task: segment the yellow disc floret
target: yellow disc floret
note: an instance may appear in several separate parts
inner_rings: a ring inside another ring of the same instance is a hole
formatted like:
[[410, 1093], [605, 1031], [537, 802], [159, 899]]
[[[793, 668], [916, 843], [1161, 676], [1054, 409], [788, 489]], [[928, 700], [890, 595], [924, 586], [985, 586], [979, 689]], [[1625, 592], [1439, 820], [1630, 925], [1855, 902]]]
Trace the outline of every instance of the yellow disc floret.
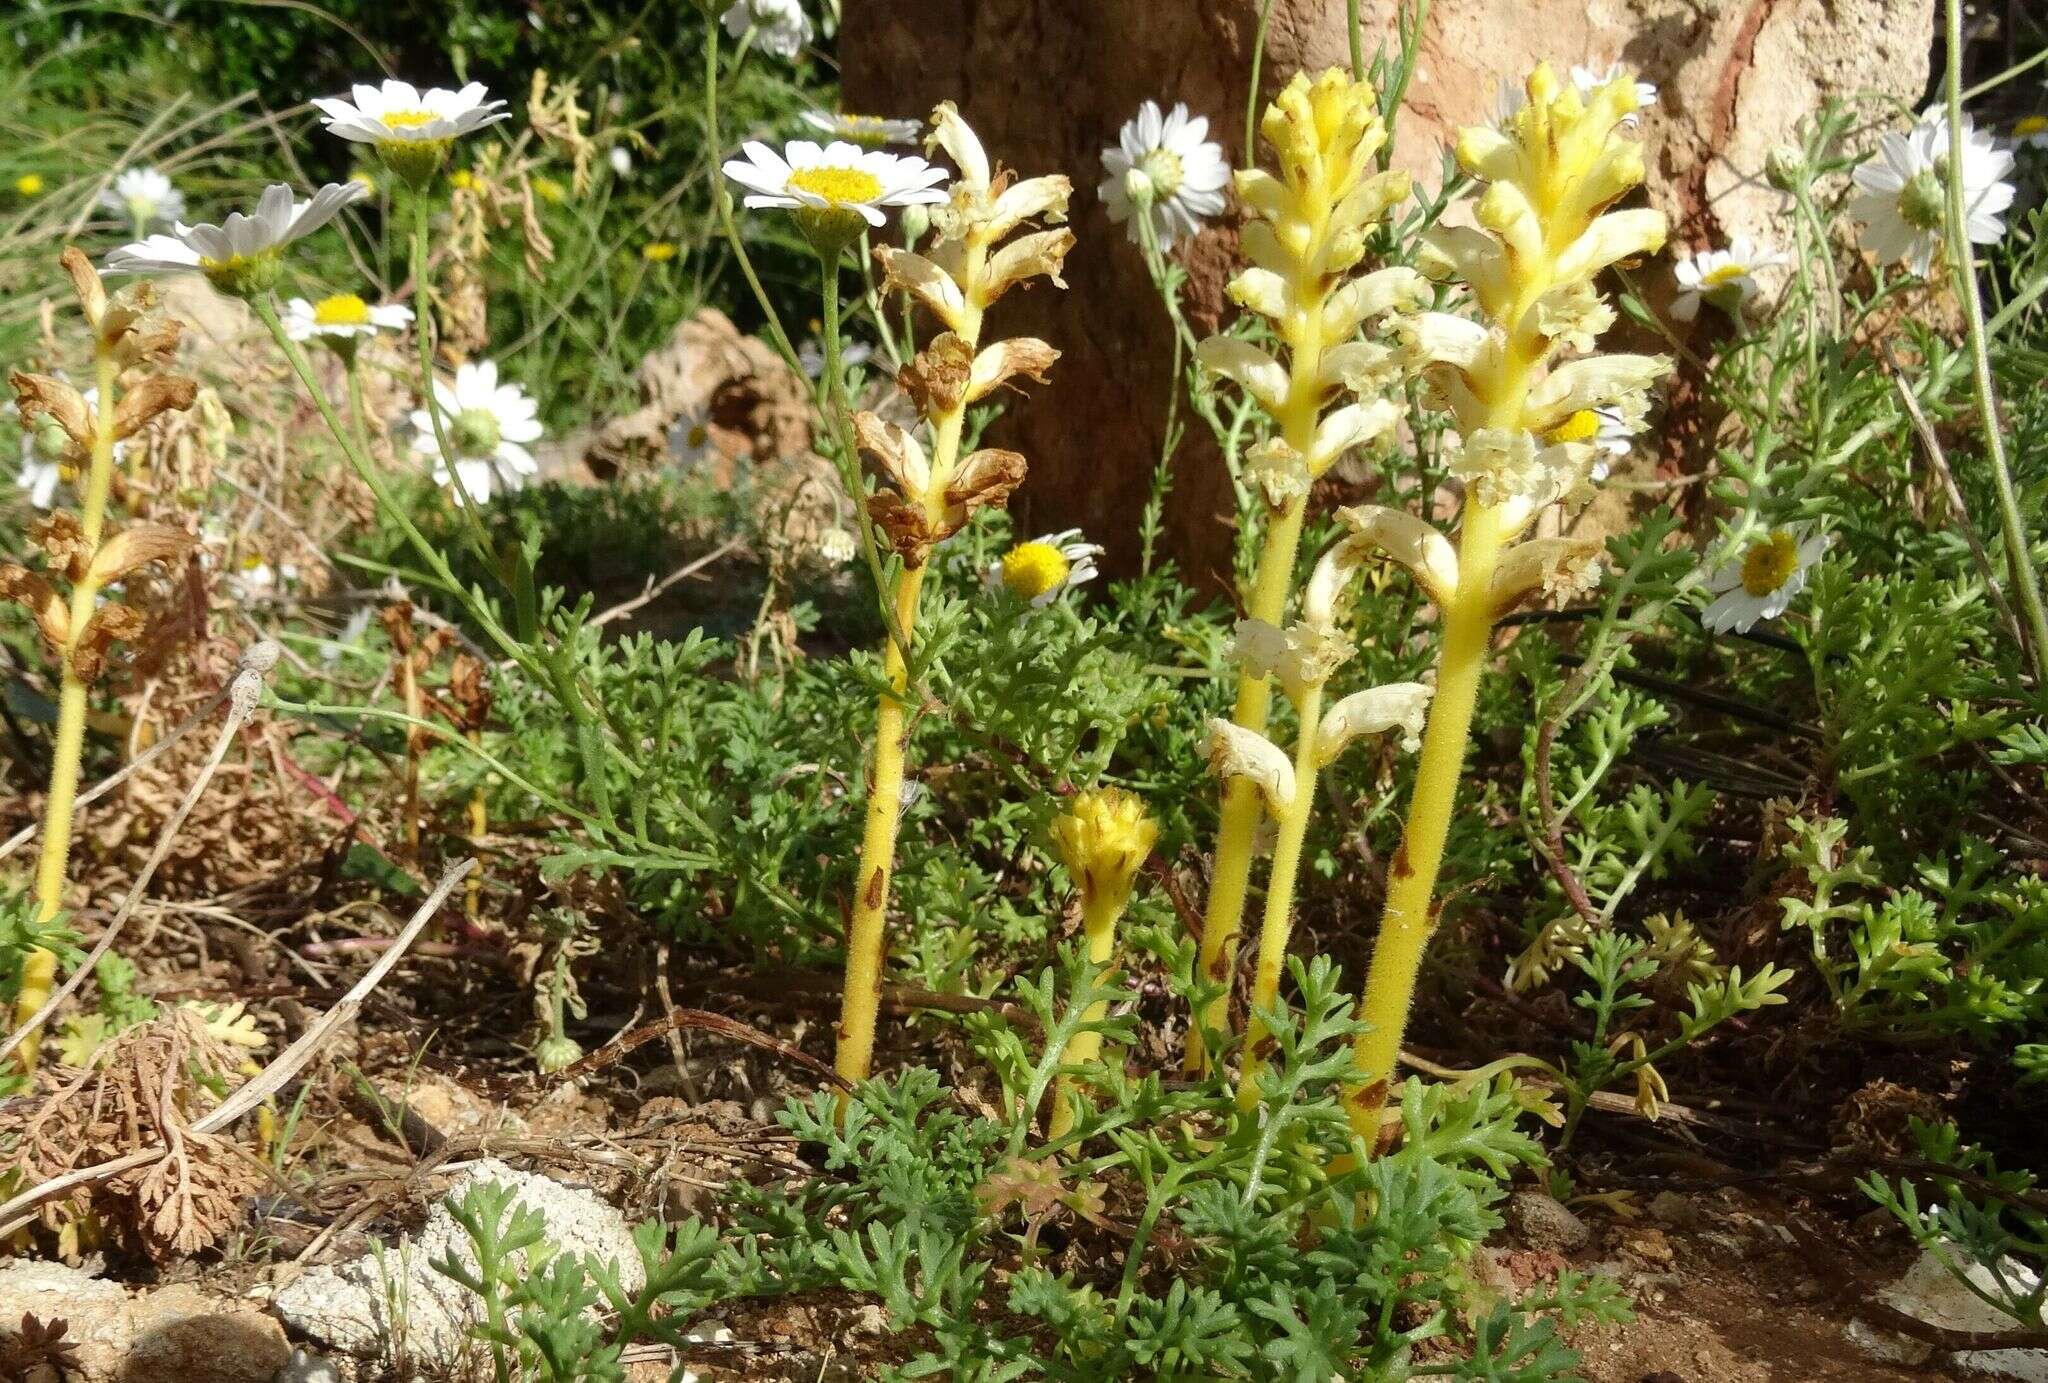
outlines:
[[837, 207], [871, 203], [882, 195], [884, 188], [879, 178], [863, 169], [818, 166], [792, 170], [788, 178], [788, 187], [822, 199], [830, 206]]
[[2016, 122], [2013, 131], [2014, 136], [2018, 138], [2028, 138], [2048, 133], [2048, 115], [2029, 115]]
[[354, 327], [366, 325], [369, 321], [369, 306], [359, 295], [343, 293], [324, 298], [314, 306], [314, 320], [318, 325], [332, 327], [341, 326]]
[[1798, 544], [1793, 534], [1785, 530], [1777, 530], [1752, 544], [1745, 553], [1741, 568], [1742, 588], [1751, 596], [1761, 598], [1782, 588], [1797, 570], [1799, 561]]
[[1061, 586], [1071, 573], [1071, 563], [1058, 547], [1044, 541], [1030, 541], [1015, 546], [1001, 558], [1001, 576], [1005, 588], [1021, 599], [1035, 600]]
[[381, 122], [386, 129], [394, 131], [414, 129], [431, 123], [438, 118], [432, 111], [415, 109], [411, 110], [388, 112], [381, 117]]
[[666, 262], [674, 259], [678, 252], [677, 247], [673, 242], [663, 241], [653, 241], [642, 246], [641, 253], [644, 260], [656, 263]]
[[1582, 409], [1572, 414], [1545, 434], [1544, 441], [1551, 445], [1585, 442], [1597, 437], [1600, 426], [1600, 418], [1594, 410]]
[[1722, 287], [1747, 277], [1751, 268], [1746, 264], [1739, 261], [1732, 261], [1716, 267], [1701, 277], [1701, 289], [1708, 290]]

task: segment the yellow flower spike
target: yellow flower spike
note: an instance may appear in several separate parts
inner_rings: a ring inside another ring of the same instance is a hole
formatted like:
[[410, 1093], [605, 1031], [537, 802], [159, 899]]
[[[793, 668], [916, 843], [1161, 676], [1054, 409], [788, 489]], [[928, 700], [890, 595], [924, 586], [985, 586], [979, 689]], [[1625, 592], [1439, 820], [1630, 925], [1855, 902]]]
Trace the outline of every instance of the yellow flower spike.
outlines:
[[1435, 682], [1403, 841], [1390, 863], [1385, 908], [1359, 1010], [1368, 1027], [1355, 1046], [1359, 1083], [1344, 1095], [1354, 1132], [1368, 1156], [1375, 1151], [1420, 966], [1437, 921], [1436, 887], [1457, 795], [1479, 680], [1490, 655], [1494, 621], [1537, 591], [1574, 591], [1593, 579], [1595, 553], [1559, 541], [1513, 546], [1541, 507], [1581, 492], [1601, 407], [1640, 419], [1652, 384], [1670, 363], [1653, 357], [1609, 356], [1559, 362], [1560, 354], [1587, 350], [1614, 317], [1591, 283], [1601, 269], [1662, 245], [1665, 220], [1655, 210], [1608, 210], [1643, 179], [1642, 153], [1621, 135], [1640, 100], [1633, 80], [1624, 76], [1582, 95], [1543, 64], [1526, 79], [1526, 104], [1495, 129], [1466, 130], [1455, 143], [1461, 168], [1488, 184], [1473, 209], [1479, 228], [1442, 228], [1429, 234], [1419, 266], [1431, 277], [1465, 282], [1484, 325], [1443, 313], [1423, 313], [1401, 324], [1402, 354], [1424, 373], [1429, 403], [1452, 411], [1461, 437], [1450, 464], [1466, 487], [1455, 565], [1439, 555], [1429, 580], [1443, 625]]
[[[1049, 825], [1054, 845], [1080, 896], [1089, 961], [1105, 968], [1114, 960], [1116, 927], [1131, 893], [1136, 874], [1150, 854], [1159, 831], [1141, 799], [1121, 789], [1105, 788], [1079, 794]], [[1083, 1030], [1070, 1040], [1061, 1058], [1064, 1066], [1086, 1066], [1100, 1059], [1101, 1033]], [[1072, 1127], [1074, 1105], [1063, 1078], [1048, 1125], [1048, 1136], [1057, 1140]], [[1087, 1021], [1100, 1021], [1107, 1005], [1098, 1001], [1087, 1010]]]
[[[1382, 415], [1367, 403], [1337, 406], [1350, 385], [1384, 384], [1349, 338], [1374, 317], [1419, 306], [1427, 285], [1412, 270], [1386, 270], [1351, 281], [1345, 277], [1362, 259], [1370, 228], [1411, 190], [1406, 174], [1380, 172], [1375, 158], [1388, 139], [1373, 88], [1336, 67], [1316, 76], [1297, 74], [1265, 110], [1260, 129], [1278, 171], [1242, 170], [1235, 179], [1241, 198], [1257, 217], [1242, 239], [1252, 266], [1230, 282], [1228, 295], [1243, 308], [1271, 319], [1282, 349], [1277, 358], [1222, 337], [1199, 352], [1204, 369], [1237, 381], [1273, 420], [1276, 432], [1247, 449], [1248, 478], [1270, 507], [1253, 584], [1244, 601], [1249, 624], [1282, 631], [1310, 482], [1346, 448], [1378, 434]], [[1290, 790], [1290, 759], [1263, 737], [1276, 680], [1272, 667], [1252, 658], [1242, 661], [1232, 718], [1212, 726], [1211, 745], [1226, 783], [1199, 954], [1203, 974], [1225, 989], [1191, 1024], [1185, 1068], [1196, 1073], [1207, 1066], [1203, 1029], [1221, 1030], [1227, 1021], [1227, 992], [1249, 892], [1255, 837], [1265, 810], [1305, 817], [1313, 804]], [[1275, 881], [1286, 872], [1286, 886], [1268, 891], [1291, 895], [1293, 865], [1275, 859]], [[1350, 351], [1334, 380], [1325, 372], [1325, 358]]]

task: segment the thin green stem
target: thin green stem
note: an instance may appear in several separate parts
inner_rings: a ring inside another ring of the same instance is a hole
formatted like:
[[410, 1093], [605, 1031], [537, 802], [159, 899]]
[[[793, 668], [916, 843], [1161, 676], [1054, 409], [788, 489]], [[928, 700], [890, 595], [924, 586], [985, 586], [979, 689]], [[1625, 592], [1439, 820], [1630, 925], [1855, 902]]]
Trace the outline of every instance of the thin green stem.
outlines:
[[1263, 0], [1255, 33], [1249, 74], [1242, 157], [1246, 167], [1254, 165], [1256, 147], [1257, 115], [1261, 89], [1261, 73], [1271, 14], [1274, 0]]
[[[801, 374], [800, 358], [752, 264], [733, 216], [730, 195], [723, 181], [718, 105], [719, 77], [719, 25], [708, 24], [705, 48], [706, 153], [711, 169], [711, 194], [721, 225], [749, 288], [762, 310], [775, 345], [786, 363]], [[738, 59], [743, 59], [751, 34], [742, 42]]]

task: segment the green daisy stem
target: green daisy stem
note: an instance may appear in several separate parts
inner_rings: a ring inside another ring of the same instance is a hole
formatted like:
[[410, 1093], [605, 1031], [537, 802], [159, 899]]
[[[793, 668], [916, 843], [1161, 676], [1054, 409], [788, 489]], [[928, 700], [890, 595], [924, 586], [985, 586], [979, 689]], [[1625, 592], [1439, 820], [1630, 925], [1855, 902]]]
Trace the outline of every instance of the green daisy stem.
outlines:
[[[776, 348], [787, 364], [801, 375], [801, 360], [753, 266], [732, 213], [731, 197], [723, 182], [723, 157], [719, 129], [718, 95], [720, 82], [718, 24], [708, 24], [705, 48], [705, 139], [713, 204], [738, 265], [758, 305], [762, 309]], [[739, 56], [743, 58], [752, 32], [742, 41]]]
[[415, 188], [413, 238], [411, 268], [415, 306], [415, 339], [418, 353], [422, 407], [429, 417], [438, 452], [448, 470], [455, 506], [465, 519], [479, 552], [492, 553], [476, 504], [456, 471], [457, 453], [449, 440], [435, 386], [434, 360], [437, 350], [427, 274], [429, 233], [431, 209], [424, 186]]

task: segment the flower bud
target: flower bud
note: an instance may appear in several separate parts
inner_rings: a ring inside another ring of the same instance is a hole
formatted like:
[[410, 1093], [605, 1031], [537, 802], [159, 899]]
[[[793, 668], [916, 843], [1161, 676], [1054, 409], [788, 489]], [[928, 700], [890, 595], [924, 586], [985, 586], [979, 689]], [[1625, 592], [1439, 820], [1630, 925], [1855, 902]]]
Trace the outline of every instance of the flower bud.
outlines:
[[1809, 174], [1804, 151], [1796, 146], [1781, 144], [1773, 148], [1767, 156], [1764, 167], [1766, 179], [1774, 188], [1787, 193], [1798, 193], [1806, 184]]

